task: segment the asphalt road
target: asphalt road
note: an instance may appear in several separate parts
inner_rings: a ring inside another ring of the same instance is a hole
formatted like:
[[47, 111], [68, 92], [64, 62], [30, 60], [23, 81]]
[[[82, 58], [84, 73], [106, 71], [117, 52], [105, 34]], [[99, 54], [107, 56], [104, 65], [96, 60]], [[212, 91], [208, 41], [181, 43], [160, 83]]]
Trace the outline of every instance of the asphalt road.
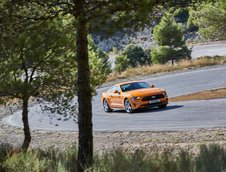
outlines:
[[192, 55], [191, 53], [192, 58], [197, 58], [203, 56], [213, 56], [217, 55], [221, 56], [226, 55], [226, 41], [222, 41], [220, 42], [216, 42], [201, 44], [197, 44], [192, 47]]
[[[218, 42], [202, 43], [191, 46], [192, 50], [191, 56], [193, 59], [196, 58], [206, 56], [216, 56], [214, 55], [225, 56], [226, 54], [226, 41], [220, 41]], [[117, 55], [115, 54], [110, 54], [109, 56], [109, 60], [112, 65], [112, 70], [115, 66], [115, 59]]]
[[[162, 110], [152, 108], [134, 113], [128, 114], [123, 111], [115, 111], [111, 113], [104, 113], [100, 99], [101, 92], [106, 91], [108, 87], [97, 89], [98, 94], [94, 97], [93, 104], [93, 125], [94, 131], [145, 131], [185, 130], [200, 128], [226, 127], [226, 99], [205, 100], [201, 101], [194, 101], [170, 103], [166, 109]], [[143, 80], [158, 87], [164, 88], [167, 90], [169, 97], [172, 97], [204, 90], [222, 87], [226, 87], [226, 65], [222, 66], [205, 68], [176, 73], [168, 74], [160, 76], [149, 77], [143, 78]], [[29, 114], [30, 112], [30, 125], [32, 129], [64, 130], [70, 130], [75, 131], [77, 130], [77, 126], [73, 120], [63, 121], [62, 118], [57, 115], [43, 113], [38, 106], [30, 107]], [[3, 120], [12, 125], [20, 127], [22, 126], [21, 115], [21, 111]]]

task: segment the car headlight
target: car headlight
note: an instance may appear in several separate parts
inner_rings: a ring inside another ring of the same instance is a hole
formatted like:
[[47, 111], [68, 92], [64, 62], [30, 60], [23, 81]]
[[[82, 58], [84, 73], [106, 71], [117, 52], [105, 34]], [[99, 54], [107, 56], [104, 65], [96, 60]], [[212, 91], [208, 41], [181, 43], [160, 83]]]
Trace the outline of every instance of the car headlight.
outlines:
[[131, 98], [132, 100], [136, 100], [140, 99], [139, 95], [138, 97], [133, 97]]

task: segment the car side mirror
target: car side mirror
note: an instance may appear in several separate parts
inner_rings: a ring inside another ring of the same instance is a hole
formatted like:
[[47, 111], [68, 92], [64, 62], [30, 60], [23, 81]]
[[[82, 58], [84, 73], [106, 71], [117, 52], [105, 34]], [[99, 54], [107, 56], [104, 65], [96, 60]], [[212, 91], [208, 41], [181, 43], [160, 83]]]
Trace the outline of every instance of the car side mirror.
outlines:
[[117, 92], [119, 95], [119, 91], [118, 90], [114, 90], [115, 95]]
[[152, 84], [152, 85], [149, 86], [152, 88], [154, 88], [156, 86]]

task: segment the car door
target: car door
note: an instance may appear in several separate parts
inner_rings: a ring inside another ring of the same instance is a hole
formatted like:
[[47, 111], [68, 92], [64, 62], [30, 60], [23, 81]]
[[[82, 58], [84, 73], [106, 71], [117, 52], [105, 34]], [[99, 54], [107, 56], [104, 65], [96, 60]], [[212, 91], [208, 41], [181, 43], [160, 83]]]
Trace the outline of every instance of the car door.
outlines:
[[111, 95], [111, 107], [118, 108], [122, 108], [123, 107], [122, 102], [121, 90], [119, 86], [114, 86], [113, 89], [113, 91]]

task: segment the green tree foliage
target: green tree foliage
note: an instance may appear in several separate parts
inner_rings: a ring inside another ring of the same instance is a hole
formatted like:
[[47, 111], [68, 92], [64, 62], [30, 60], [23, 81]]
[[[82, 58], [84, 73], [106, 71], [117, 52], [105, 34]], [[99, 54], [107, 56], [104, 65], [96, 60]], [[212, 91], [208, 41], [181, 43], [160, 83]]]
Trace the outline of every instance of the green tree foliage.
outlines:
[[187, 29], [190, 31], [198, 31], [198, 27], [195, 23], [194, 16], [194, 11], [191, 11], [190, 9], [189, 13], [189, 17], [187, 23]]
[[129, 66], [134, 67], [141, 65], [144, 65], [148, 63], [148, 58], [146, 57], [148, 57], [145, 51], [140, 47], [136, 45], [130, 45], [122, 52], [122, 56], [123, 55], [127, 57], [129, 62], [128, 61]]
[[177, 22], [178, 22], [182, 23], [187, 21], [189, 17], [189, 12], [187, 8], [173, 8], [173, 11], [172, 12]]
[[[110, 65], [107, 60], [108, 60], [108, 58], [105, 53], [104, 53], [100, 50], [99, 50], [96, 52], [92, 49], [89, 50], [89, 55], [90, 61], [89, 61], [91, 73], [91, 87], [93, 91], [91, 92], [95, 93], [96, 87], [103, 83], [105, 80], [107, 76], [110, 72]], [[101, 54], [104, 55], [104, 58], [100, 58], [102, 57]]]
[[129, 68], [129, 61], [127, 57], [128, 56], [120, 55], [116, 57], [115, 66], [115, 71], [117, 72], [121, 72], [127, 69], [128, 66]]
[[153, 62], [160, 63], [164, 63], [170, 60], [172, 61], [172, 64], [177, 60], [185, 58], [190, 58], [190, 51], [186, 46], [183, 34], [183, 28], [182, 24], [177, 24], [171, 14], [167, 13], [165, 13], [161, 20], [161, 22], [157, 25], [154, 28], [153, 34], [154, 38], [158, 45], [157, 49], [152, 51], [152, 58]]
[[136, 45], [130, 44], [117, 58], [116, 56], [116, 60], [115, 65], [116, 63], [115, 69], [117, 72], [121, 72], [125, 70], [128, 67], [135, 67], [144, 65], [152, 63], [149, 55], [148, 52], [146, 52], [140, 47]]
[[97, 47], [94, 43], [91, 37], [90, 36], [88, 37], [89, 45], [88, 49], [89, 53], [89, 61], [91, 73], [91, 87], [93, 90], [93, 92], [95, 92], [95, 88], [100, 85], [104, 82], [107, 76], [111, 71], [111, 65], [108, 60], [109, 59], [108, 55]]
[[[25, 138], [23, 146], [26, 150], [28, 148], [31, 138], [28, 120], [28, 102], [31, 97], [36, 98], [41, 103], [44, 110], [48, 110], [62, 114], [66, 119], [72, 116], [76, 118], [75, 107], [71, 103], [72, 98], [76, 95], [77, 88], [75, 84], [77, 71], [77, 65], [74, 59], [76, 55], [73, 50], [77, 47], [72, 43], [74, 35], [73, 28], [73, 19], [69, 18], [63, 19], [57, 18], [52, 21], [43, 22], [30, 25], [30, 28], [19, 33], [4, 23], [3, 31], [0, 36], [1, 40], [0, 47], [1, 47], [0, 60], [1, 58], [0, 69], [2, 72], [0, 76], [0, 97], [3, 102], [8, 102], [16, 98], [21, 100], [23, 105], [23, 110], [22, 114], [23, 118], [25, 134]], [[102, 83], [110, 71], [110, 67], [107, 61], [108, 60], [108, 56], [97, 48], [92, 42], [90, 37], [90, 44], [89, 53], [91, 69], [92, 73], [91, 78], [91, 85], [94, 91], [97, 86]], [[13, 20], [11, 24], [15, 23]], [[46, 104], [46, 102], [51, 102]]]
[[160, 23], [154, 28], [153, 34], [154, 38], [158, 45], [165, 46], [167, 46], [175, 48], [181, 46], [183, 43], [184, 45], [183, 32], [183, 28], [181, 24], [177, 24], [174, 20], [171, 14], [167, 13], [165, 13], [165, 14], [162, 18]]
[[76, 79], [75, 75], [76, 73], [76, 64], [74, 60], [74, 56], [71, 51], [73, 45], [69, 41], [72, 35], [67, 31], [71, 30], [70, 26], [59, 19], [47, 23], [45, 22], [31, 26], [30, 29], [19, 33], [12, 30], [5, 30], [4, 34], [0, 34], [2, 39], [0, 46], [2, 51], [1, 52], [0, 61], [1, 59], [0, 68], [1, 72], [0, 77], [0, 97], [6, 102], [11, 99], [16, 98], [22, 100], [22, 112], [24, 128], [25, 140], [24, 138], [23, 149], [28, 149], [31, 139], [31, 138], [28, 120], [28, 102], [32, 96], [44, 101], [51, 101], [64, 106], [70, 107], [69, 103], [75, 95], [75, 87], [74, 83]]
[[147, 56], [147, 63], [149, 66], [152, 62], [151, 53], [151, 49], [149, 48], [150, 49], [146, 49], [144, 50]]
[[191, 27], [197, 26], [199, 29], [199, 34], [206, 40], [225, 40], [226, 38], [226, 4], [225, 6], [226, 2], [225, 0], [220, 0], [214, 3], [206, 3], [201, 5], [195, 9], [191, 10], [190, 15], [188, 26]]
[[169, 62], [168, 56], [169, 56], [173, 55], [173, 51], [167, 46], [161, 46], [157, 49], [153, 49], [152, 51], [153, 63], [159, 63], [163, 64], [167, 62], [168, 60]]

